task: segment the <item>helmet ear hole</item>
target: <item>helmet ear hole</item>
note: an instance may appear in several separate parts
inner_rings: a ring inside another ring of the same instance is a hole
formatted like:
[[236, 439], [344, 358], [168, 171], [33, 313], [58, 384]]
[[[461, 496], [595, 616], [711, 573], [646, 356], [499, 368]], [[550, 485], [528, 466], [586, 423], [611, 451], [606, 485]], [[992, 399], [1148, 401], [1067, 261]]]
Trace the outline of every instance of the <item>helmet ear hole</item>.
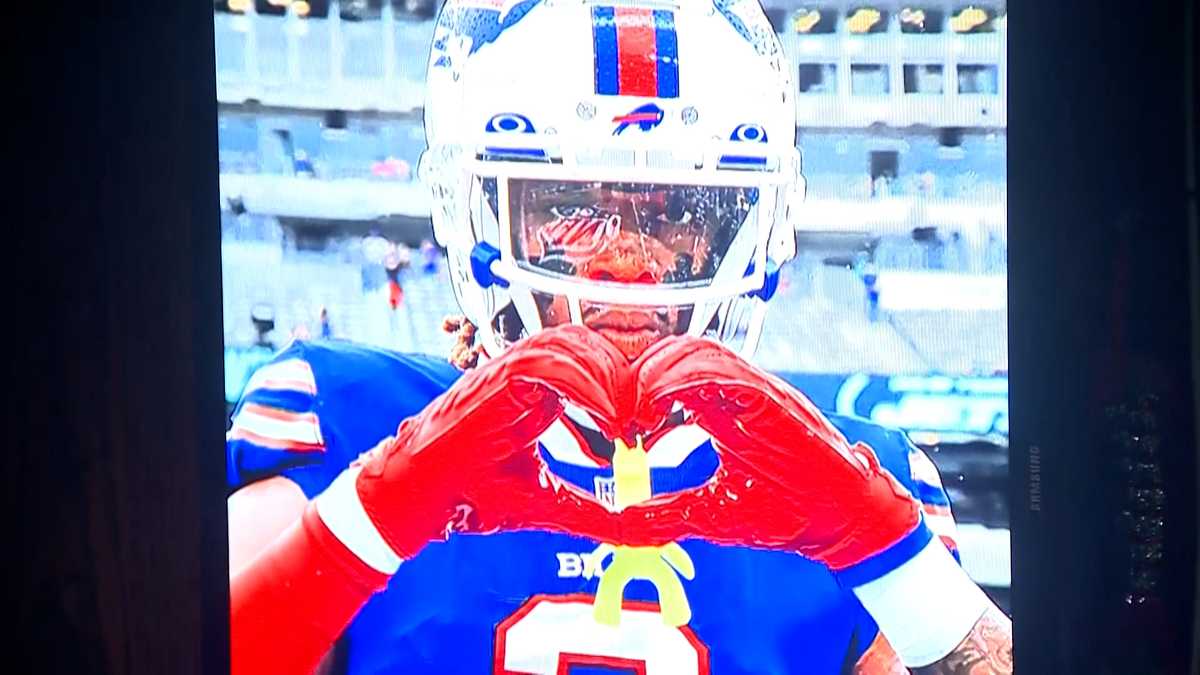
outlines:
[[524, 329], [524, 325], [514, 304], [510, 302], [497, 312], [492, 321], [492, 328], [494, 332], [510, 343], [521, 339]]

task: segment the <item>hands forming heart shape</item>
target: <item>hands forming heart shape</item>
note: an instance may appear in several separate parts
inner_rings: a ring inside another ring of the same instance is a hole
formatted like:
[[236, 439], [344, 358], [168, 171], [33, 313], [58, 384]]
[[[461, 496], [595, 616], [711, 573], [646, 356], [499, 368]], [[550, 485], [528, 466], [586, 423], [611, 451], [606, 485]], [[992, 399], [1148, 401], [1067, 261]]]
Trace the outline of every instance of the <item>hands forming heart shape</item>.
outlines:
[[[392, 450], [406, 476], [389, 487], [386, 499], [403, 499], [393, 507], [420, 519], [413, 500], [436, 506], [428, 515], [456, 531], [489, 532], [536, 529], [565, 532], [619, 545], [651, 546], [694, 537], [721, 544], [792, 551], [820, 561], [835, 570], [853, 565], [897, 543], [920, 525], [920, 505], [880, 464], [870, 447], [850, 444], [805, 396], [711, 340], [689, 336], [670, 337], [654, 344], [632, 364], [602, 335], [580, 326], [561, 326], [527, 338], [496, 359], [465, 375], [452, 389], [399, 429]], [[533, 443], [562, 413], [564, 400], [586, 410], [606, 436], [634, 445], [638, 435], [651, 448], [677, 404], [712, 437], [721, 462], [713, 477], [697, 488], [655, 497], [618, 512], [609, 511], [589, 494], [548, 474]], [[362, 474], [386, 479], [387, 469], [378, 467]]]

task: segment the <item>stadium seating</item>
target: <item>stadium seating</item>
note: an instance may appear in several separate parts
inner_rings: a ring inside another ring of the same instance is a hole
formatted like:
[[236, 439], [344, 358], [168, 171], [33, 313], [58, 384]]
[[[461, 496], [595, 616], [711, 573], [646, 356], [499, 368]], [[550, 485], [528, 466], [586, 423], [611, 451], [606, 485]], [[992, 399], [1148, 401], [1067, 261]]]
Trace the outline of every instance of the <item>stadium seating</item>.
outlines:
[[386, 287], [364, 288], [363, 259], [352, 241], [342, 241], [321, 252], [287, 250], [281, 241], [225, 237], [222, 244], [225, 333], [227, 345], [249, 344], [256, 338], [250, 312], [256, 304], [265, 303], [274, 308], [276, 329], [272, 339], [280, 345], [298, 328], [318, 337], [320, 307], [327, 307], [335, 337], [357, 340], [404, 351], [447, 353], [453, 339], [440, 330], [443, 317], [458, 312], [443, 264], [431, 275], [410, 269], [401, 278], [405, 301], [394, 313], [389, 306]]
[[[801, 256], [785, 267], [781, 291], [772, 302], [756, 362], [768, 369], [820, 373], [870, 372], [880, 374], [918, 374], [932, 372], [987, 374], [1007, 370], [1006, 341], [996, 339], [1006, 334], [1006, 315], [1002, 312], [974, 311], [907, 311], [882, 314], [876, 322], [869, 321], [863, 283], [851, 269], [824, 265], [816, 256]], [[363, 257], [354, 240], [334, 240], [325, 251], [293, 251], [270, 219], [252, 219], [249, 226], [239, 227], [239, 220], [227, 214], [222, 248], [226, 344], [248, 344], [256, 337], [250, 318], [253, 305], [266, 302], [275, 309], [277, 344], [302, 325], [314, 336], [319, 335], [319, 308], [328, 307], [335, 335], [406, 351], [446, 353], [453, 339], [441, 331], [441, 319], [457, 311], [443, 262], [433, 275], [410, 269], [403, 274], [404, 302], [394, 314], [388, 306], [386, 287], [364, 288]]]

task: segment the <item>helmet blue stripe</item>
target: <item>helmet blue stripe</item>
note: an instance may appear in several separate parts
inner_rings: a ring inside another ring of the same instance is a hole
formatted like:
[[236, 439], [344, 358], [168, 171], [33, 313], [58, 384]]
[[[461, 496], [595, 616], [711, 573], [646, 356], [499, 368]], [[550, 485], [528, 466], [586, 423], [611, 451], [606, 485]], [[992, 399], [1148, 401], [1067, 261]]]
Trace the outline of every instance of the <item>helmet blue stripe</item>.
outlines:
[[614, 8], [598, 6], [592, 8], [594, 50], [595, 54], [595, 92], [600, 95], [618, 95], [619, 89], [617, 31]]
[[666, 10], [655, 10], [653, 13], [655, 26], [657, 55], [657, 74], [658, 94], [659, 98], [677, 98], [679, 94], [679, 74], [677, 37], [673, 12]]

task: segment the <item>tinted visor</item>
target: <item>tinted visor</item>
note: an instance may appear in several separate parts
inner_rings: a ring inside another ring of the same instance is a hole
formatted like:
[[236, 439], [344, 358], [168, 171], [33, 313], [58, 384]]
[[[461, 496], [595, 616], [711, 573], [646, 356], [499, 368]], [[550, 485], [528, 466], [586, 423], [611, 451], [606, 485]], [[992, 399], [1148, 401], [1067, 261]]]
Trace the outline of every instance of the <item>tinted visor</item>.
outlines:
[[[507, 179], [507, 202], [513, 257], [519, 266], [533, 272], [578, 280], [624, 284], [650, 284], [683, 287], [708, 285], [739, 234], [755, 238], [754, 232], [743, 232], [759, 197], [758, 188], [534, 179]], [[483, 188], [493, 211], [499, 214], [496, 179], [484, 179]]]

